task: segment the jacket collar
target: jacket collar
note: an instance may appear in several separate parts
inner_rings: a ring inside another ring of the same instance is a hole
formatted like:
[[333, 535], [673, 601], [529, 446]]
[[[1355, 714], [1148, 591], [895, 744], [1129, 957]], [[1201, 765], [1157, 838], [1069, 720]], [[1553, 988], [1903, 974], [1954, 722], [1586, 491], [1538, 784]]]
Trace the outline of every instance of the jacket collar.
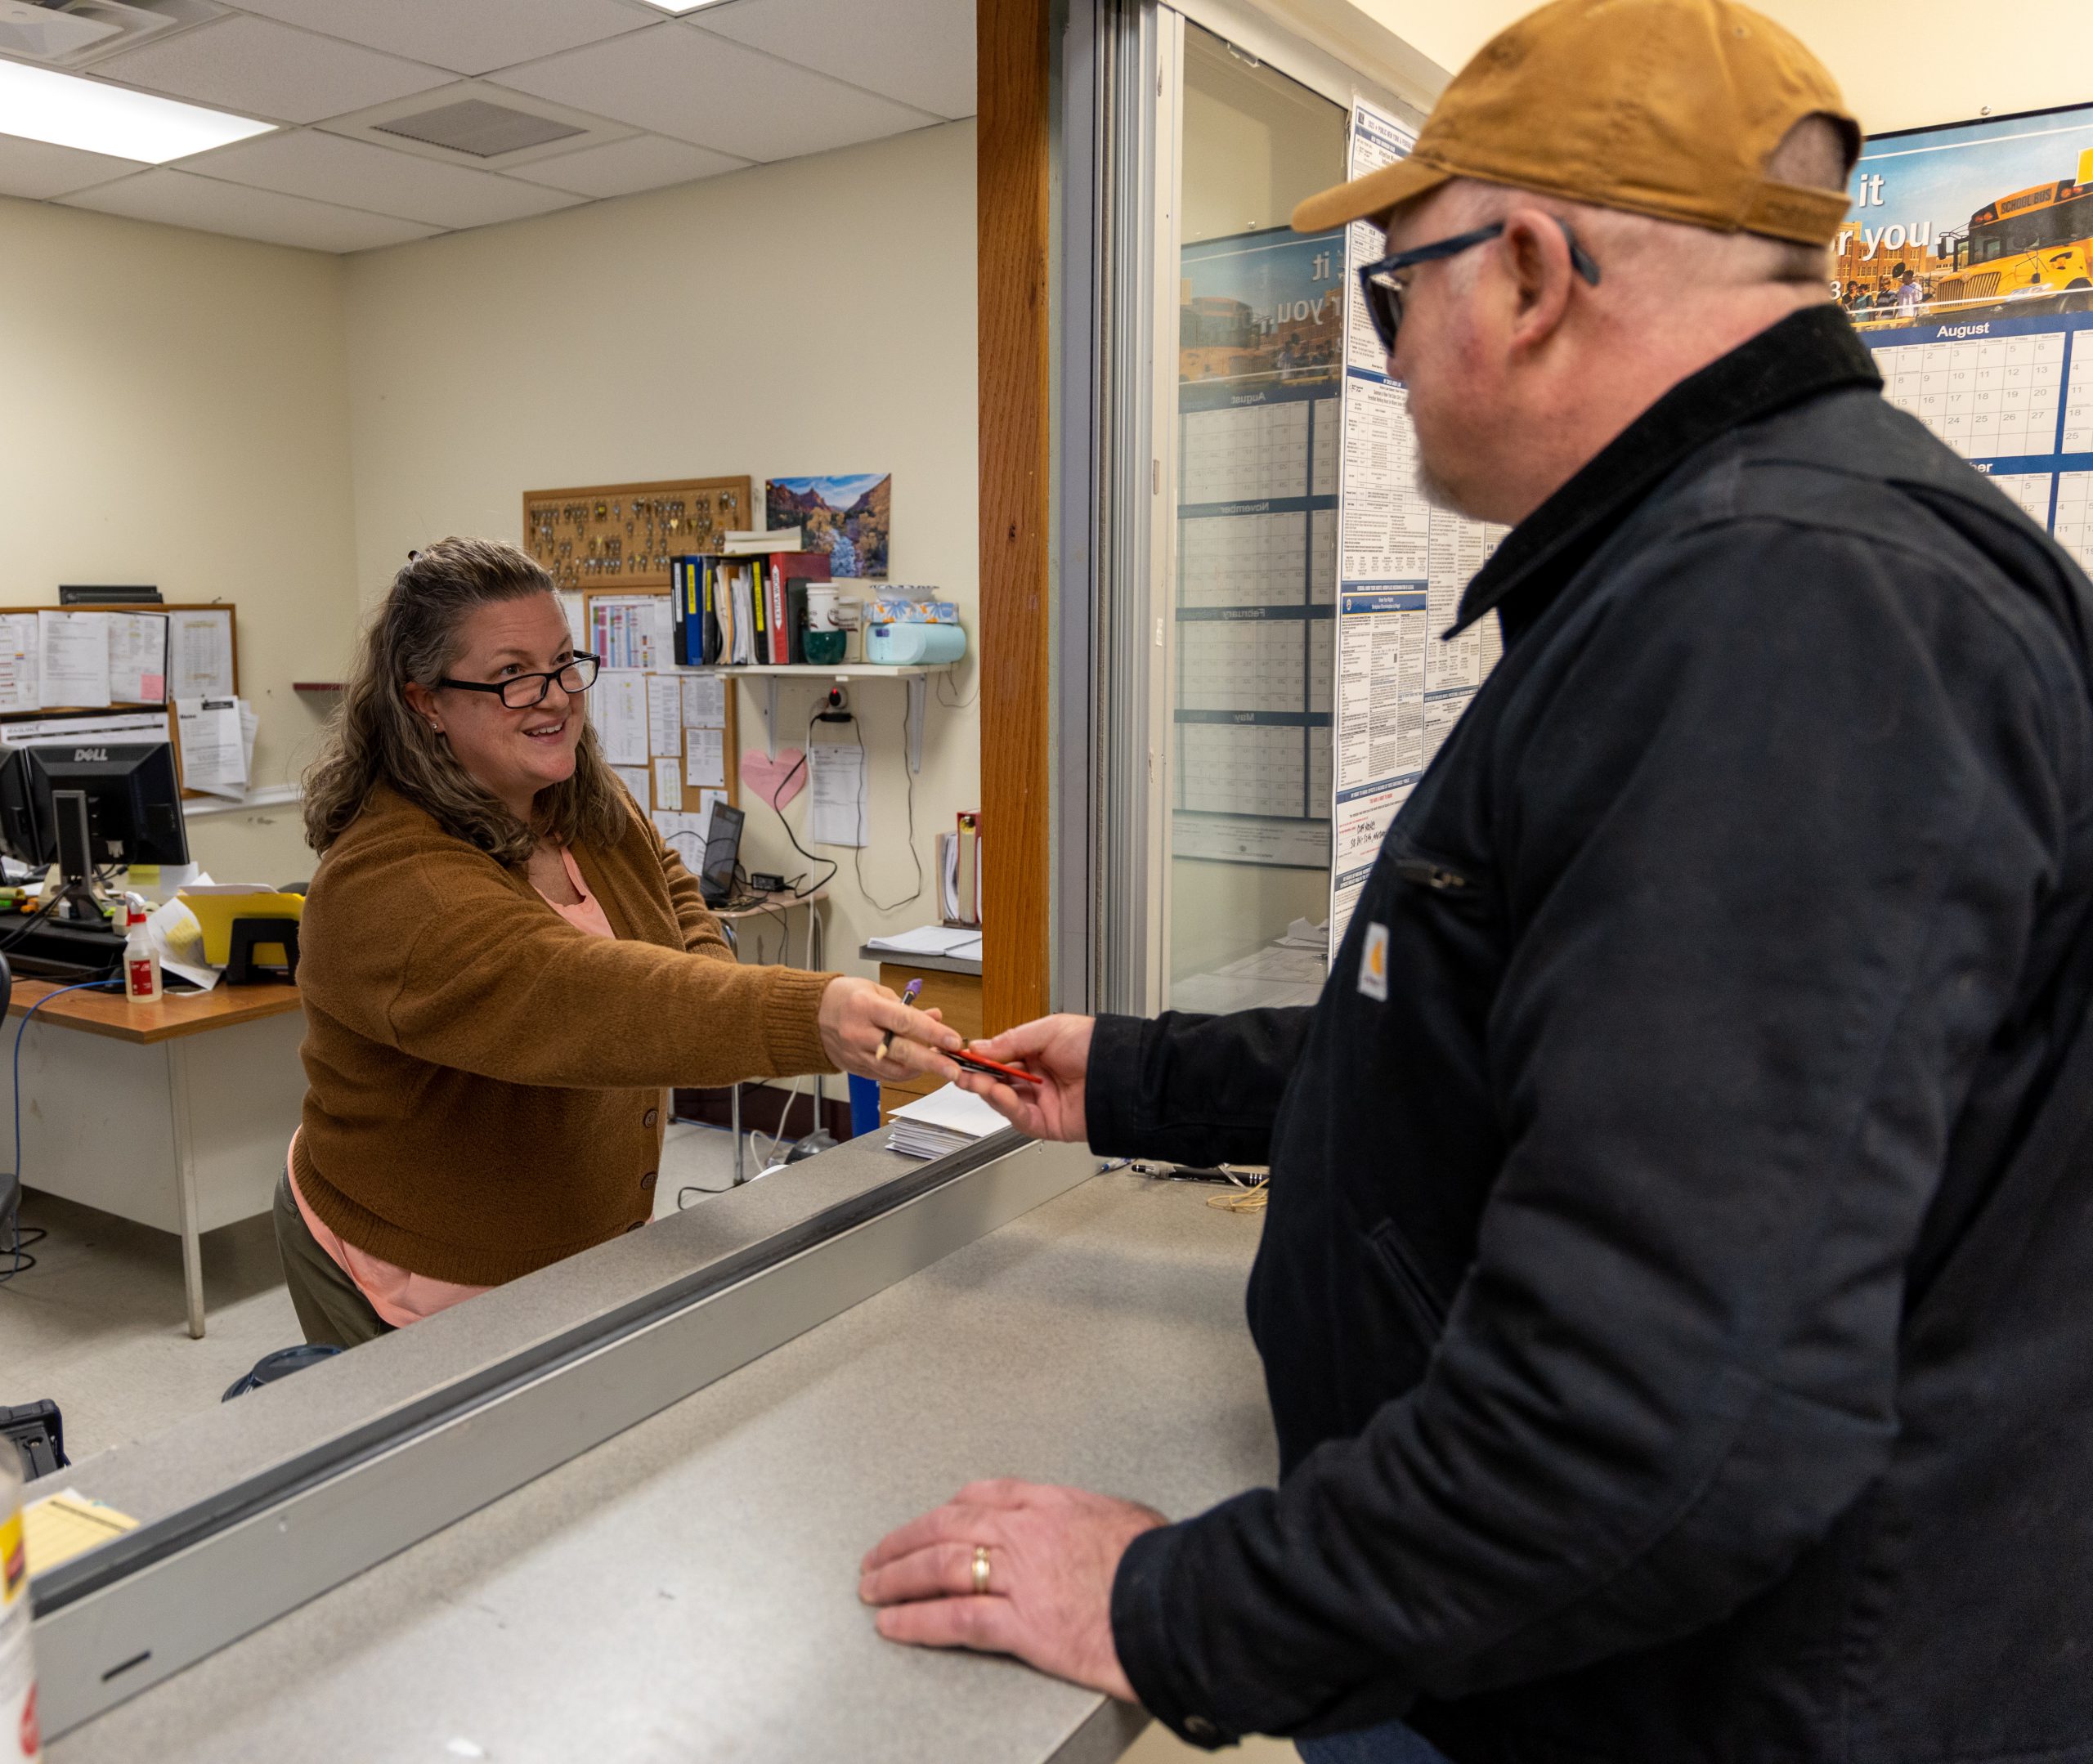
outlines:
[[1523, 601], [1544, 600], [1560, 589], [1656, 486], [1691, 454], [1729, 431], [1835, 388], [1882, 384], [1870, 354], [1840, 308], [1827, 303], [1809, 307], [1782, 320], [1669, 389], [1508, 535], [1465, 590], [1450, 638], [1517, 595]]

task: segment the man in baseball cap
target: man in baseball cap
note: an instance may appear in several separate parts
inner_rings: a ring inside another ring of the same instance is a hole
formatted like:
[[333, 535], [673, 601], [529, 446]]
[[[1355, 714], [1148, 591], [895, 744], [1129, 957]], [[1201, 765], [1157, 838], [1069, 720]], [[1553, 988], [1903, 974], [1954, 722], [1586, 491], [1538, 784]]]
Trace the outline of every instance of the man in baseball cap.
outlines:
[[1281, 1480], [1178, 1524], [1122, 1500], [1018, 1483], [979, 1484], [874, 1550], [863, 1584], [890, 1636], [997, 1650], [1141, 1703], [1197, 1744], [1284, 1733], [1312, 1764], [1873, 1764], [2093, 1759], [2093, 585], [2019, 509], [1880, 394], [1871, 360], [1828, 297], [1827, 259], [1858, 137], [1828, 75], [1786, 32], [1727, 0], [1557, 0], [1494, 39], [1447, 88], [1409, 159], [1303, 203], [1297, 226], [1378, 222], [1387, 239], [1364, 290], [1408, 400], [1428, 492], [1513, 530], [1468, 587], [1455, 629], [1495, 613], [1505, 654], [1400, 812], [1314, 1008], [1212, 1017], [1050, 1017], [985, 1044], [1044, 1075], [1037, 1090], [966, 1079], [1027, 1131], [1193, 1165], [1269, 1162], [1271, 1205], [1248, 1300], [1281, 1449]]

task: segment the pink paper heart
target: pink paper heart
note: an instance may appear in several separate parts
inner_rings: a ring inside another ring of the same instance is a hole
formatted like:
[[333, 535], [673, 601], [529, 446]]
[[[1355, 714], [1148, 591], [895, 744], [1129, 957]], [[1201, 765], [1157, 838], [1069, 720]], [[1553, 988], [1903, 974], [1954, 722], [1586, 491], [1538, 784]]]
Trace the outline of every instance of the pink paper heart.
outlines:
[[746, 750], [741, 757], [740, 775], [742, 784], [779, 811], [804, 788], [807, 775], [804, 751], [796, 748], [781, 749], [774, 759], [759, 750]]

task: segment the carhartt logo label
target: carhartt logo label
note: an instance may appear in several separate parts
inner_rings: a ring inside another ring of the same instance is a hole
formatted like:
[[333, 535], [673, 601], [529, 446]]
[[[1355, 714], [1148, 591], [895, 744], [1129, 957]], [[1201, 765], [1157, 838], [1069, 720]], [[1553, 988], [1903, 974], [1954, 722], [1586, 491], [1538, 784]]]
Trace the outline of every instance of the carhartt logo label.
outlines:
[[1376, 1001], [1385, 1002], [1388, 996], [1387, 965], [1389, 933], [1384, 924], [1371, 923], [1367, 927], [1362, 947], [1357, 985], [1360, 993]]

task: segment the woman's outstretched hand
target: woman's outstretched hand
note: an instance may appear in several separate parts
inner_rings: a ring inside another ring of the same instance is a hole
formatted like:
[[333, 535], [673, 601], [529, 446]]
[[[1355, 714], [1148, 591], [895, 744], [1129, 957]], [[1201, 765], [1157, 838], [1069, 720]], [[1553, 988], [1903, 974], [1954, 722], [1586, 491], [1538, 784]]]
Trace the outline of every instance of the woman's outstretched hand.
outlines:
[[[944, 1055], [963, 1045], [959, 1035], [944, 1026], [939, 1011], [919, 1011], [905, 1005], [890, 989], [863, 978], [840, 976], [823, 990], [818, 1019], [823, 1049], [831, 1061], [842, 1071], [892, 1083], [925, 1072], [948, 1082], [957, 1077], [960, 1069]], [[892, 1035], [885, 1058], [878, 1054], [882, 1041]]]
[[1064, 1014], [1041, 1019], [971, 1045], [971, 1050], [1002, 1063], [1015, 1065], [1038, 1074], [1043, 1081], [1037, 1086], [1014, 1085], [986, 1074], [961, 1069], [957, 1082], [986, 1100], [1020, 1130], [1035, 1139], [1087, 1142], [1084, 1086], [1095, 1019], [1087, 1016]]

